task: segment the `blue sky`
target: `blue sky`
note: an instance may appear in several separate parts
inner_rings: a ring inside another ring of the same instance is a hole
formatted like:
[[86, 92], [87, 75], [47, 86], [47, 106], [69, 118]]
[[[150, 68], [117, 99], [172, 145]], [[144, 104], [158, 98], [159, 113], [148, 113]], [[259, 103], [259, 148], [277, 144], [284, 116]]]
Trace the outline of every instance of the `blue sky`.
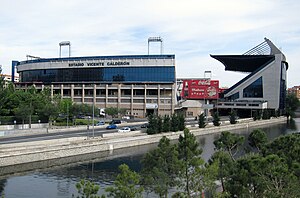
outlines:
[[[0, 0], [0, 64], [3, 68], [3, 73], [10, 74], [12, 60], [26, 60], [26, 54], [47, 58], [52, 57], [58, 57], [59, 51], [59, 41], [70, 41], [72, 45], [72, 56], [147, 54], [147, 38], [153, 36], [161, 36], [164, 40], [164, 54], [176, 54], [176, 67], [177, 77], [204, 77], [204, 71], [212, 71], [212, 78], [220, 81], [220, 86], [230, 86], [242, 78], [244, 74], [233, 72], [225, 72], [222, 64], [209, 56], [211, 54], [241, 54], [264, 41], [264, 37], [269, 38], [275, 45], [281, 49], [286, 56], [290, 66], [288, 73], [288, 87], [300, 85], [299, 56], [300, 58], [300, 1], [295, 0], [184, 0], [65, 0]], [[160, 47], [158, 43], [150, 43], [150, 53], [159, 53]], [[63, 48], [63, 55], [67, 55], [67, 50]]]

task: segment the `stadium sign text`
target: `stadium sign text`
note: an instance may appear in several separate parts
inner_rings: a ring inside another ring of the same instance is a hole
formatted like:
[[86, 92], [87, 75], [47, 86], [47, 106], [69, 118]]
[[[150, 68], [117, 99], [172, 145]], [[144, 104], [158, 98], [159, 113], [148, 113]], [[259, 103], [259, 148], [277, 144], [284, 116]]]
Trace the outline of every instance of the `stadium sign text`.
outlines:
[[69, 67], [75, 67], [92, 66], [115, 66], [126, 65], [130, 65], [130, 62], [126, 61], [112, 61], [110, 62], [90, 62], [82, 63], [84, 62], [69, 63]]

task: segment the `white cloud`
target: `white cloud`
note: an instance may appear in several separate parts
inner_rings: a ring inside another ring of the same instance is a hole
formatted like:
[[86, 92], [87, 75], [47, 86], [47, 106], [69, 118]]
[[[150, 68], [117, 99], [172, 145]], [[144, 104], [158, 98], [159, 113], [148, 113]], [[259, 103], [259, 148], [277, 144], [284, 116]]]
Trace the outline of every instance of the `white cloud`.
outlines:
[[[64, 1], [58, 0], [13, 0], [9, 1], [1, 0], [0, 13], [0, 62], [4, 67], [4, 73], [10, 73], [11, 60], [24, 60], [27, 54], [45, 57], [57, 57], [59, 49], [58, 42], [68, 39], [72, 44], [72, 56], [131, 54], [147, 54], [147, 37], [152, 36], [162, 36], [164, 40], [164, 53], [176, 53], [177, 67], [177, 77], [202, 77], [205, 70], [211, 70], [222, 86], [230, 86], [245, 75], [243, 74], [224, 72], [224, 66], [209, 56], [209, 54], [241, 54], [263, 41], [264, 36], [270, 38], [277, 46], [282, 47], [290, 64], [289, 77], [289, 86], [299, 85], [297, 69], [297, 55], [300, 45], [300, 22], [299, 18], [300, 2], [296, 0], [213, 0], [209, 1], [201, 0], [123, 0], [68, 0]], [[151, 50], [158, 53], [157, 46], [154, 45]]]

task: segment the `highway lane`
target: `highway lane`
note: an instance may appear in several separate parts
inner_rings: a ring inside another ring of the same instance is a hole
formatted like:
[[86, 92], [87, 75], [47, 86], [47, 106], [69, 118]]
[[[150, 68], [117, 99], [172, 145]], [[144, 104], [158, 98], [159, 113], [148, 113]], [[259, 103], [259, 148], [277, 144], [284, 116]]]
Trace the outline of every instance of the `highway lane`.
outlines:
[[[89, 137], [89, 138], [93, 137], [93, 131], [91, 126], [89, 130], [85, 129], [79, 130], [73, 130], [70, 128], [65, 131], [61, 132], [42, 133], [36, 134], [27, 134], [15, 136], [1, 137], [0, 140], [0, 144], [18, 143], [23, 142], [27, 142], [45, 140], [49, 140], [65, 138], [80, 137]], [[116, 132], [119, 130], [117, 129], [112, 129], [108, 130], [104, 128], [99, 129], [95, 127], [94, 132], [94, 137], [96, 137], [100, 136], [105, 133], [111, 133]], [[135, 126], [139, 127], [142, 125], [136, 125]]]

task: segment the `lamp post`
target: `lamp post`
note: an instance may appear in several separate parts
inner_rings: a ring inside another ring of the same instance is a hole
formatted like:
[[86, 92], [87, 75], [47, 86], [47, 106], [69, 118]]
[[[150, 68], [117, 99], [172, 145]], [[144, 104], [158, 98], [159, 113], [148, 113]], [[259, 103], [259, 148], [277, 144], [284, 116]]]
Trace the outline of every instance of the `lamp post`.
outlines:
[[93, 139], [94, 137], [94, 114], [95, 104], [94, 95], [93, 98], [93, 105], [92, 109], [93, 107], [92, 112], [92, 125], [93, 123], [92, 129]]

